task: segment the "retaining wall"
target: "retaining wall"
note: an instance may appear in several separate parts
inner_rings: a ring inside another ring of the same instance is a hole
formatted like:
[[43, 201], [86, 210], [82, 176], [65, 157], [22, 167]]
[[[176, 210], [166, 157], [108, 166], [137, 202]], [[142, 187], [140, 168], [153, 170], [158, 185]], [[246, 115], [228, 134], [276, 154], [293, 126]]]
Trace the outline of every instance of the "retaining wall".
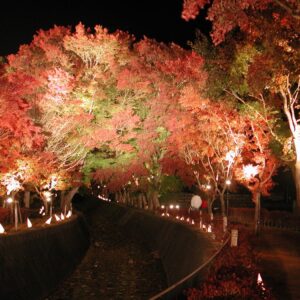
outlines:
[[42, 299], [46, 297], [67, 275], [71, 273], [82, 258], [86, 251], [89, 245], [89, 237], [88, 230], [83, 217], [79, 216], [74, 216], [69, 221], [48, 227], [32, 229], [0, 236], [0, 299], [7, 300], [27, 300]]

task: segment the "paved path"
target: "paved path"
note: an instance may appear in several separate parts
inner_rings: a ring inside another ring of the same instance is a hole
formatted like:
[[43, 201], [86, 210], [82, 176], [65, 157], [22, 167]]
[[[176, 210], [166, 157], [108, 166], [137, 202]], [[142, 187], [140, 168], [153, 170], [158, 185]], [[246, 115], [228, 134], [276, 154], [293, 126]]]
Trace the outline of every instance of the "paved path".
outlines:
[[272, 287], [273, 292], [276, 298], [280, 300], [300, 300], [300, 232], [283, 230], [268, 229], [264, 229], [259, 237], [257, 241], [257, 249], [259, 252], [259, 260], [263, 269], [262, 276], [263, 280]]

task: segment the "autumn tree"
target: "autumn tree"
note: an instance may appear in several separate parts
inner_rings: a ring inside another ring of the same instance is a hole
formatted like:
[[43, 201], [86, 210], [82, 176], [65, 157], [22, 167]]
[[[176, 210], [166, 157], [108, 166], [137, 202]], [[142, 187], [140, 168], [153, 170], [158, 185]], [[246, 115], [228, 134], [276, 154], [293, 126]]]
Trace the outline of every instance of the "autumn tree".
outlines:
[[[232, 51], [230, 57], [230, 63], [225, 68], [230, 71], [232, 67], [239, 72], [231, 73], [235, 77], [235, 81], [240, 82], [239, 86], [234, 87], [231, 80], [223, 80], [223, 88], [235, 93], [236, 97], [248, 102], [257, 101], [259, 107], [257, 112], [264, 110], [269, 112], [266, 119], [274, 139], [282, 148], [279, 154], [284, 161], [290, 160], [294, 162], [295, 185], [297, 193], [296, 208], [300, 206], [299, 168], [298, 145], [298, 126], [299, 76], [299, 33], [300, 23], [298, 1], [273, 0], [261, 1], [184, 1], [183, 18], [188, 19], [196, 17], [199, 11], [205, 4], [209, 4], [207, 18], [214, 24], [211, 36], [214, 44], [223, 48], [230, 43]], [[285, 128], [289, 128], [290, 136], [284, 134]], [[285, 114], [284, 118], [281, 113]]]

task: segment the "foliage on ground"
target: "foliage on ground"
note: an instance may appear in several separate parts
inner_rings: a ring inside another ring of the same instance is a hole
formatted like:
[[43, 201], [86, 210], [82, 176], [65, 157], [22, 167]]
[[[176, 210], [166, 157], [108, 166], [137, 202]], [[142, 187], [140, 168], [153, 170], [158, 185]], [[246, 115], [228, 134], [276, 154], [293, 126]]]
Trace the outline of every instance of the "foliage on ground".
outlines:
[[187, 290], [187, 300], [193, 300], [202, 299], [200, 300], [216, 299], [220, 300], [226, 299], [239, 300], [243, 299], [254, 300], [272, 300], [274, 299], [269, 288], [262, 283], [258, 284], [257, 279], [260, 271], [257, 265], [257, 259], [251, 243], [253, 237], [250, 233], [243, 229], [239, 230], [238, 247], [230, 247], [230, 245], [226, 246], [219, 256], [216, 259], [209, 273], [207, 278], [199, 287]]

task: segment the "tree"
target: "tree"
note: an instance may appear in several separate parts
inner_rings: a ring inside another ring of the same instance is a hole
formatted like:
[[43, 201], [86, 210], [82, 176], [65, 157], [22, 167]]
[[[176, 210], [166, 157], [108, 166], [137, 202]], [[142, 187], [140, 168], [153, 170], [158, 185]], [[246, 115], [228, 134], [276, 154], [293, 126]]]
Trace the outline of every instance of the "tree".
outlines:
[[269, 147], [271, 136], [266, 125], [263, 121], [259, 122], [250, 119], [246, 133], [248, 140], [244, 145], [241, 155], [238, 159], [236, 168], [235, 169], [235, 179], [248, 188], [251, 192], [253, 201], [255, 205], [255, 232], [259, 233], [260, 223], [261, 195], [268, 196], [270, 191], [274, 185], [272, 177], [276, 173], [279, 163]]
[[[300, 208], [300, 193], [299, 180], [300, 176], [299, 165], [299, 156], [297, 148], [299, 143], [298, 130], [298, 111], [297, 104], [299, 100], [299, 34], [300, 24], [299, 5], [298, 1], [271, 0], [263, 1], [222, 1], [217, 0], [213, 1], [185, 1], [185, 19], [189, 19], [189, 7], [195, 12], [191, 16], [196, 16], [205, 3], [210, 3], [208, 10], [208, 19], [213, 22], [212, 39], [215, 45], [220, 45], [221, 48], [229, 44], [235, 45], [232, 58], [227, 68], [235, 67], [236, 72], [231, 74], [242, 83], [239, 88], [234, 86], [231, 80], [225, 82], [224, 90], [229, 90], [239, 98], [246, 102], [258, 101], [268, 113], [267, 118], [269, 129], [273, 135], [275, 141], [282, 146], [281, 158], [285, 161], [290, 160], [292, 151], [294, 155], [294, 175], [297, 194], [296, 201], [296, 212]], [[289, 128], [290, 132], [290, 138], [284, 133], [284, 127]], [[234, 66], [234, 62], [239, 62], [240, 68], [238, 69]], [[283, 120], [287, 121], [283, 127]], [[285, 114], [283, 118], [281, 111]], [[258, 112], [262, 110], [259, 107]]]

